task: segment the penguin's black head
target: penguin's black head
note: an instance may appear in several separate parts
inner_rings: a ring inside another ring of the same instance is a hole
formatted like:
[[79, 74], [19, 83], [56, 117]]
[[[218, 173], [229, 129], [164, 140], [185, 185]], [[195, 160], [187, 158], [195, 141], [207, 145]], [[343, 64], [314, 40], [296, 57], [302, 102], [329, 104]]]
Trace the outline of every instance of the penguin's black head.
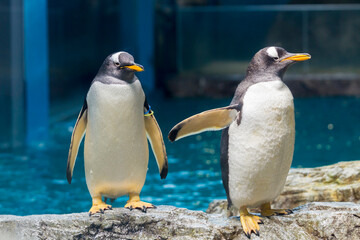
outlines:
[[134, 62], [134, 60], [133, 56], [126, 52], [118, 52], [108, 56], [105, 60], [99, 71], [99, 75], [100, 74], [113, 77], [124, 81], [130, 82], [134, 80], [134, 73], [144, 71], [144, 67]]
[[247, 75], [256, 74], [270, 74], [278, 76], [282, 78], [287, 68], [292, 64], [299, 61], [304, 61], [309, 59], [312, 57], [306, 53], [289, 53], [284, 49], [280, 47], [276, 47], [272, 46], [273, 47], [267, 47], [262, 49], [255, 54], [248, 67], [247, 71]]

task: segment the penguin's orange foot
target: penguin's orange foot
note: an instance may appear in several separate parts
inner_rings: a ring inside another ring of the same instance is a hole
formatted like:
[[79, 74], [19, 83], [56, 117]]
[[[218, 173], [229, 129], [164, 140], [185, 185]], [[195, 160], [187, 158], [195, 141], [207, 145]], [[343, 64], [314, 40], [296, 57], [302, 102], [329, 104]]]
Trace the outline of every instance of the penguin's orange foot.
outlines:
[[259, 233], [260, 229], [259, 224], [262, 224], [263, 222], [261, 218], [255, 215], [249, 214], [241, 216], [240, 215], [240, 219], [243, 229], [244, 233], [249, 239], [251, 235], [251, 233], [253, 233], [258, 236], [259, 236]]
[[293, 210], [287, 209], [271, 209], [271, 205], [270, 202], [266, 202], [260, 206], [261, 214], [262, 216], [266, 217], [280, 215], [288, 215], [294, 212], [291, 211]]
[[105, 202], [100, 202], [102, 203], [97, 203], [92, 205], [91, 209], [89, 211], [89, 216], [90, 216], [96, 213], [104, 213], [105, 210], [112, 210], [112, 206], [104, 203]]
[[134, 209], [139, 209], [144, 212], [146, 213], [148, 208], [156, 208], [153, 204], [145, 202], [139, 201], [128, 201], [126, 205], [124, 207], [128, 209], [130, 209], [130, 211]]
[[281, 215], [288, 215], [292, 213], [293, 213], [293, 211], [289, 209], [263, 209], [265, 210], [261, 210], [261, 215], [265, 217]]
[[240, 210], [240, 219], [242, 226], [244, 232], [246, 236], [250, 239], [251, 233], [253, 233], [258, 236], [259, 236], [260, 232], [259, 233], [260, 229], [259, 224], [263, 224], [262, 218], [258, 216], [251, 214], [247, 211], [246, 207], [241, 207]]

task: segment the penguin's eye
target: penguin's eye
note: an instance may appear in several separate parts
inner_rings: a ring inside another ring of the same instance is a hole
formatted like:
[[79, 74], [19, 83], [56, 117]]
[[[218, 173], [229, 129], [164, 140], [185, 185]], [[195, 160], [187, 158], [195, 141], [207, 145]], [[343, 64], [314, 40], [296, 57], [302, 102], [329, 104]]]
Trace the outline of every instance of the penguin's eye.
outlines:
[[115, 62], [115, 64], [118, 68], [120, 65], [120, 63], [119, 62]]
[[279, 57], [274, 57], [274, 59], [273, 57], [274, 61], [278, 61], [279, 59]]

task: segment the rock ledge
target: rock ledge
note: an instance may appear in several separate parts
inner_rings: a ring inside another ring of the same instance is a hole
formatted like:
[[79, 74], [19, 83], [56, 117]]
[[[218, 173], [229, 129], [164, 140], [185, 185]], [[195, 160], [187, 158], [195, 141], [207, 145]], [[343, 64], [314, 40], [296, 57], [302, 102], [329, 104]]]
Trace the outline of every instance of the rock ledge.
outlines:
[[[137, 210], [131, 211], [121, 208], [91, 217], [86, 213], [61, 215], [35, 215], [22, 217], [7, 215], [0, 216], [0, 240], [22, 239], [31, 240], [45, 239], [49, 240], [56, 239], [181, 239], [247, 239], [243, 233], [239, 220], [235, 217], [227, 218], [219, 214], [211, 214], [168, 206], [160, 206], [156, 209], [151, 209], [146, 213]], [[294, 214], [287, 216], [278, 216], [264, 219], [264, 223], [261, 227], [260, 237], [253, 235], [251, 239], [358, 239], [360, 235], [360, 205], [352, 203], [310, 203], [294, 209]]]

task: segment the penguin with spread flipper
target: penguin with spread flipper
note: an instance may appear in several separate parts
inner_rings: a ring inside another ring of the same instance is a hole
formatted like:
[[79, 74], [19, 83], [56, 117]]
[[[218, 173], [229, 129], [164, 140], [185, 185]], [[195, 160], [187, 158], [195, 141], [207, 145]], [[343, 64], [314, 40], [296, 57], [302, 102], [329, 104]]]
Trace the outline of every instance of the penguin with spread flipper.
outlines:
[[230, 105], [226, 107], [206, 111], [186, 119], [173, 127], [168, 136], [171, 142], [187, 136], [210, 130], [219, 130], [223, 129], [221, 141], [221, 166], [223, 185], [227, 194], [228, 206], [233, 206], [239, 209], [241, 222], [245, 235], [250, 238], [252, 232], [259, 236], [259, 224], [263, 222], [261, 218], [248, 212], [248, 207], [260, 207], [262, 216], [285, 215], [293, 212], [288, 209], [272, 209], [270, 203], [282, 192], [291, 164], [294, 150], [295, 132], [294, 107], [292, 94], [282, 80], [284, 74], [288, 67], [293, 63], [310, 59], [310, 55], [306, 53], [296, 54], [290, 53], [279, 47], [267, 47], [257, 52], [249, 64], [245, 77], [238, 87]]
[[129, 199], [125, 207], [131, 210], [136, 208], [146, 212], [147, 208], [154, 208], [152, 204], [140, 201], [139, 195], [144, 184], [148, 167], [148, 161], [149, 153], [147, 140], [148, 138], [157, 162], [161, 179], [167, 178], [168, 164], [162, 134], [150, 106], [147, 101], [140, 82], [134, 73], [144, 71], [142, 66], [134, 62], [134, 58], [126, 52], [117, 52], [107, 57], [103, 63], [91, 85], [75, 125], [71, 139], [67, 165], [67, 180], [71, 183], [74, 166], [80, 144], [85, 134], [84, 153], [84, 160], [86, 181], [93, 203], [89, 213], [90, 215], [107, 210], [112, 208], [102, 199], [112, 199], [125, 195], [129, 195]]

